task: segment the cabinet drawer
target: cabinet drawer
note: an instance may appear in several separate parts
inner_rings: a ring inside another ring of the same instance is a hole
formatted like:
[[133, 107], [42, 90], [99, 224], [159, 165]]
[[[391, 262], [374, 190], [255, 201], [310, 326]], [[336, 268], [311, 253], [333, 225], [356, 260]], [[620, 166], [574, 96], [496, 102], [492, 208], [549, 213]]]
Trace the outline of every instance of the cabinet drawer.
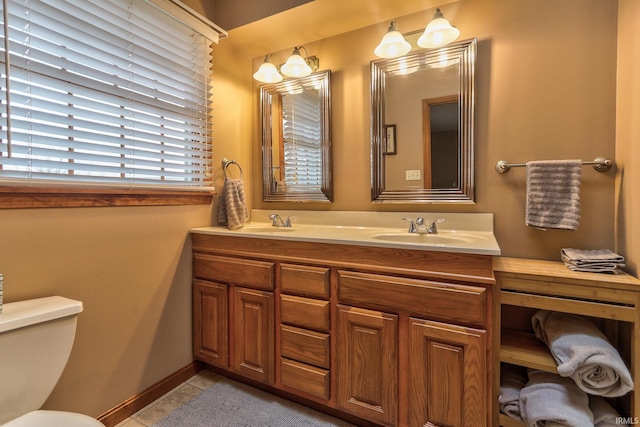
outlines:
[[330, 366], [330, 343], [329, 334], [321, 333], [286, 325], [281, 325], [281, 352], [282, 356], [312, 365], [328, 369]]
[[324, 399], [329, 399], [330, 393], [330, 374], [328, 370], [322, 369], [284, 358], [281, 358], [280, 373], [281, 371], [281, 383], [285, 386], [299, 390]]
[[330, 326], [330, 310], [329, 301], [325, 301], [307, 298], [288, 295], [281, 295], [281, 323], [284, 323], [325, 332], [329, 332]]
[[260, 289], [269, 290], [274, 290], [274, 278], [275, 264], [271, 262], [267, 262], [245, 259], [210, 255], [198, 253], [194, 253], [193, 276], [196, 278], [206, 279], [226, 283]]
[[367, 305], [389, 311], [400, 311], [427, 318], [448, 321], [477, 325], [485, 325], [487, 313], [487, 291], [484, 287], [455, 284], [347, 271], [339, 271], [338, 295], [339, 301], [357, 305]]
[[281, 288], [282, 292], [296, 294], [313, 297], [328, 299], [330, 294], [330, 268], [305, 266], [288, 264], [282, 264], [280, 272], [281, 282]]

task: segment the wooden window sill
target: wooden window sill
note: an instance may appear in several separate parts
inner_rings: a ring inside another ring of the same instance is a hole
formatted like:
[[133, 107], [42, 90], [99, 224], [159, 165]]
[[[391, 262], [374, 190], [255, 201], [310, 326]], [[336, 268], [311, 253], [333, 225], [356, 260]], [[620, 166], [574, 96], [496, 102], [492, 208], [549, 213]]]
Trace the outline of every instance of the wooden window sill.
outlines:
[[202, 205], [211, 204], [213, 193], [208, 192], [184, 191], [140, 190], [91, 189], [0, 187], [0, 209], [51, 208], [80, 207], [148, 206], [193, 205]]

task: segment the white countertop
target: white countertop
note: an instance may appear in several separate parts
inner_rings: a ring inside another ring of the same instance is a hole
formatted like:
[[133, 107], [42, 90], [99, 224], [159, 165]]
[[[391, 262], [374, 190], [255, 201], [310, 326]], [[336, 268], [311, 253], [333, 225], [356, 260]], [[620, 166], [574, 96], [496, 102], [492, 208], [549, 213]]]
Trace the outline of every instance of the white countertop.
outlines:
[[[295, 211], [285, 210], [275, 211], [253, 210], [251, 214], [252, 221], [235, 230], [230, 230], [225, 226], [214, 226], [195, 228], [190, 231], [195, 233], [242, 237], [314, 242], [420, 250], [488, 255], [500, 255], [501, 251], [493, 232], [493, 214], [477, 213], [418, 213], [396, 212], [316, 211]], [[408, 233], [409, 221], [402, 221], [404, 217], [416, 218], [421, 216], [426, 220], [445, 219], [446, 222], [438, 224], [438, 235]], [[283, 227], [274, 227], [268, 218], [270, 213], [277, 213], [285, 220], [288, 216], [295, 217], [291, 228]]]

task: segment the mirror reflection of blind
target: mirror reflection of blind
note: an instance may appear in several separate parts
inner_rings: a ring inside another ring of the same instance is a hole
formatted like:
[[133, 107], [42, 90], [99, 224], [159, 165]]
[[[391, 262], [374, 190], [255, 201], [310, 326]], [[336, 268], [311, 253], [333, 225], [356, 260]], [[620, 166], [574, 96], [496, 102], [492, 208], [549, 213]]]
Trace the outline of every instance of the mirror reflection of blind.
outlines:
[[285, 93], [282, 98], [282, 109], [284, 152], [284, 180], [289, 190], [298, 191], [321, 190], [322, 180], [322, 148], [321, 144], [322, 130], [322, 117], [318, 92], [313, 89], [306, 89], [302, 92], [295, 94]]

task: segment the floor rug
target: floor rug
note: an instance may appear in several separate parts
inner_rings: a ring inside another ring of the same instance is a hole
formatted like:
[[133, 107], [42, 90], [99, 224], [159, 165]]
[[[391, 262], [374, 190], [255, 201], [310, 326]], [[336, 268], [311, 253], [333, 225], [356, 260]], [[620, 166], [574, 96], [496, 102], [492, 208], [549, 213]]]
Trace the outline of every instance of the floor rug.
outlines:
[[354, 425], [341, 420], [244, 384], [225, 378], [201, 393], [188, 402], [153, 425], [153, 427], [304, 427], [349, 427]]

